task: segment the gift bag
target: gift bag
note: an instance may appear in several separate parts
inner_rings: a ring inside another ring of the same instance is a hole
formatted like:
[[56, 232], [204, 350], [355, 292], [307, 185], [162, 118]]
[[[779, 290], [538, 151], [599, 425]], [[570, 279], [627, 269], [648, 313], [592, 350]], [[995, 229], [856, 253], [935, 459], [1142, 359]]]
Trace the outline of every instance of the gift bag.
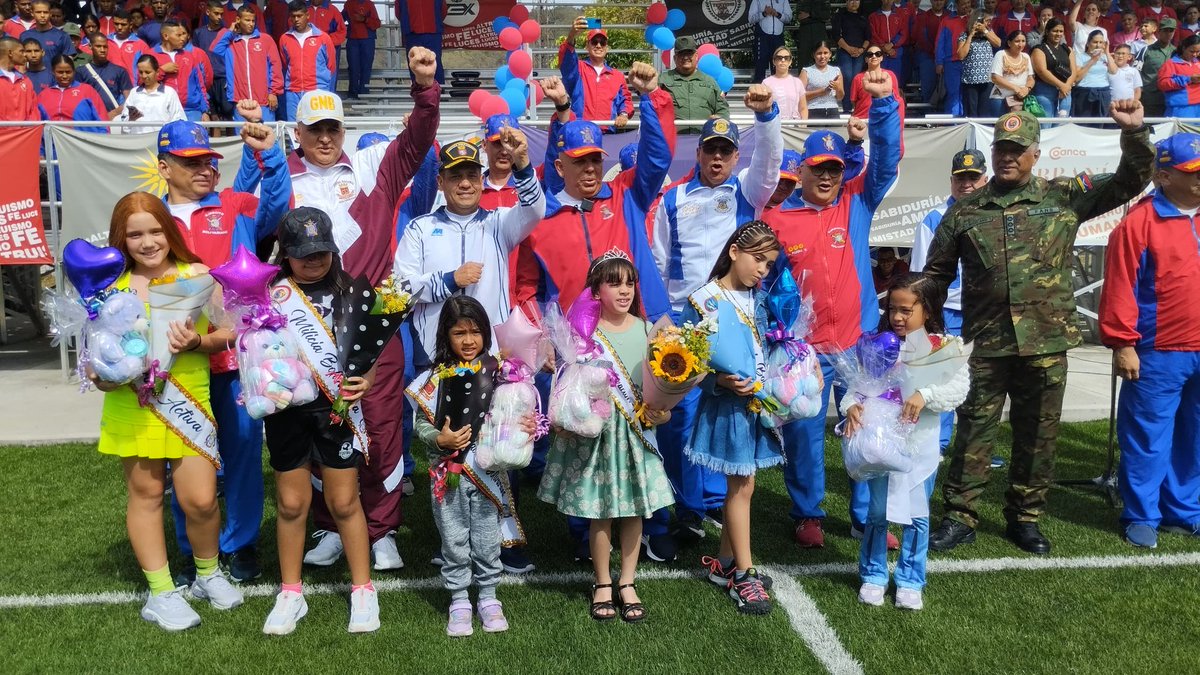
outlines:
[[1041, 118], [1047, 117], [1047, 113], [1036, 97], [1031, 94], [1025, 97], [1022, 104], [1023, 109], [1036, 117]]
[[890, 472], [908, 472], [912, 466], [912, 460], [907, 451], [907, 438], [913, 424], [900, 421], [902, 405], [898, 395], [890, 398], [874, 397], [863, 400], [862, 425], [850, 438], [842, 438], [843, 458], [847, 472], [853, 480], [862, 481], [884, 475]]
[[811, 297], [802, 299], [796, 283], [790, 271], [784, 268], [768, 293], [767, 304], [768, 314], [776, 327], [766, 333], [767, 351], [767, 367], [764, 391], [780, 403], [780, 409], [774, 412], [766, 411], [760, 416], [760, 423], [767, 428], [776, 429], [794, 420], [814, 417], [820, 413], [824, 386], [820, 365], [814, 350], [805, 340], [810, 332], [813, 314]]
[[610, 390], [612, 383], [612, 364], [599, 358], [603, 352], [591, 337], [599, 320], [600, 305], [585, 288], [572, 306], [570, 314], [564, 317], [557, 305], [551, 305], [546, 312], [545, 323], [547, 333], [563, 363], [557, 370], [551, 387], [548, 416], [551, 425], [588, 438], [598, 437], [614, 411]]

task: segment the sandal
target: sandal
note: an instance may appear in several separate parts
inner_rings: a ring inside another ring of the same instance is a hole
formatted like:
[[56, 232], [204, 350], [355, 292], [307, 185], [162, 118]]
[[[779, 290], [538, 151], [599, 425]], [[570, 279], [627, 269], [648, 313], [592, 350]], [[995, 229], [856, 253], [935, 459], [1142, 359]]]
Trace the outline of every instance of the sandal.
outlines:
[[592, 619], [602, 622], [611, 620], [616, 618], [617, 614], [617, 608], [612, 599], [599, 602], [595, 601], [595, 595], [596, 591], [606, 588], [612, 589], [615, 586], [611, 582], [607, 584], [592, 584], [593, 601], [591, 604], [589, 614]]
[[627, 588], [636, 590], [636, 585], [633, 583], [618, 585], [618, 598], [620, 598], [620, 608], [622, 620], [628, 623], [636, 623], [646, 619], [647, 611], [642, 602], [626, 603], [621, 595], [622, 591]]

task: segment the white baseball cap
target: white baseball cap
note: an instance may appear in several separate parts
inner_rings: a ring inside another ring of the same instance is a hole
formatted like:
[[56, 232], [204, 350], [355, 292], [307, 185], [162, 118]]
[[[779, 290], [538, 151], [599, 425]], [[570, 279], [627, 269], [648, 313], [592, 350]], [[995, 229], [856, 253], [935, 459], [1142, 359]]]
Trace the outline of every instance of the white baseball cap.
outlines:
[[313, 90], [303, 94], [298, 104], [296, 115], [296, 121], [306, 125], [311, 125], [324, 120], [333, 120], [344, 123], [344, 112], [342, 100], [338, 94], [331, 92], [319, 90]]

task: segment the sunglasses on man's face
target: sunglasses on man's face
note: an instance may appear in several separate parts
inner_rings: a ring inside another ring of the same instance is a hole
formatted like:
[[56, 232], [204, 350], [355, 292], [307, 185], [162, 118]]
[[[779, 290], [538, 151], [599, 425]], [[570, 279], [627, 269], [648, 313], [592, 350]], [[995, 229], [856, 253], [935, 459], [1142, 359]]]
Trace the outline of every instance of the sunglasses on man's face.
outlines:
[[883, 56], [883, 52], [879, 51], [871, 51], [866, 53], [866, 57], [871, 58], [880, 58]]
[[605, 40], [592, 40], [590, 44], [594, 46], [607, 46], [609, 41]]

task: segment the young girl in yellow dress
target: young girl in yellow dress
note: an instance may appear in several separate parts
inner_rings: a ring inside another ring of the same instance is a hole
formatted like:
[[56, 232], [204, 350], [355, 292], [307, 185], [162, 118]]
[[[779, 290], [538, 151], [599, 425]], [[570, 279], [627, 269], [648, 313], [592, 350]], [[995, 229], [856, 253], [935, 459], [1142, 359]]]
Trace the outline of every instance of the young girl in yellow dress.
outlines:
[[[134, 386], [106, 384], [89, 371], [89, 379], [105, 393], [98, 451], [121, 458], [128, 494], [126, 522], [131, 545], [148, 582], [151, 594], [141, 611], [142, 618], [172, 632], [199, 625], [201, 619], [175, 587], [168, 566], [162, 514], [167, 462], [171, 464], [172, 483], [186, 516], [188, 538], [192, 544], [197, 576], [190, 589], [195, 597], [209, 600], [215, 609], [231, 609], [243, 603], [242, 593], [232, 586], [217, 565], [220, 518], [216, 494], [216, 465], [182, 434], [170, 427], [151, 400], [149, 406], [140, 406]], [[110, 223], [109, 244], [123, 253], [127, 268], [114, 285], [115, 289], [135, 292], [145, 303], [151, 279], [181, 274], [200, 274], [208, 271], [187, 248], [176, 225], [161, 199], [143, 191], [125, 195], [115, 206]], [[171, 322], [168, 337], [171, 351], [179, 355], [170, 371], [173, 386], [189, 398], [197, 416], [212, 420], [209, 398], [209, 353], [221, 351], [235, 338], [231, 330], [208, 331], [208, 320], [203, 317], [196, 324]]]

